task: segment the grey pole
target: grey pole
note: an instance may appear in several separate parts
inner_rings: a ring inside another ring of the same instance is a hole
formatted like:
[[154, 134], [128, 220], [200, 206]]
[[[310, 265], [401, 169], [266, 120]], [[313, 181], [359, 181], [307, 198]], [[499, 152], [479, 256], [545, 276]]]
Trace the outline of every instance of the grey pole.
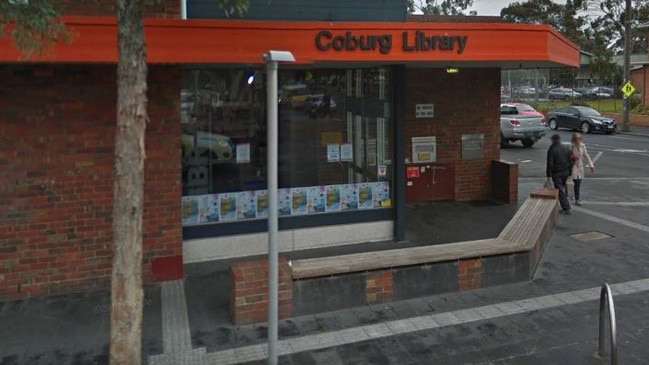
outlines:
[[276, 365], [278, 360], [277, 348], [278, 334], [278, 247], [277, 239], [278, 233], [278, 88], [278, 62], [268, 60], [267, 65], [267, 165], [269, 210], [268, 219], [268, 233], [269, 287], [268, 334], [268, 365]]
[[[624, 85], [630, 81], [630, 66], [631, 44], [631, 20], [632, 4], [631, 0], [626, 0], [625, 8], [624, 29]], [[626, 132], [630, 131], [630, 97], [624, 96], [624, 106], [622, 130]]]

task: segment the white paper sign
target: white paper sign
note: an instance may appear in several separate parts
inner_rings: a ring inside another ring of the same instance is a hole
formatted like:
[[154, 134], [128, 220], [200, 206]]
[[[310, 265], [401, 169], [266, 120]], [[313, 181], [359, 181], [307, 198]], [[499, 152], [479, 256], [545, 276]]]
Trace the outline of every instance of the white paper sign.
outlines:
[[236, 163], [249, 163], [250, 161], [250, 146], [249, 142], [244, 144], [237, 144], [236, 147]]
[[339, 162], [340, 160], [340, 145], [338, 144], [331, 144], [327, 145], [327, 161], [330, 162]]
[[416, 104], [416, 118], [433, 118], [434, 116], [434, 104]]
[[353, 146], [351, 143], [348, 143], [340, 145], [340, 160], [343, 161], [353, 161]]
[[379, 165], [377, 171], [379, 173], [377, 173], [379, 177], [385, 177], [387, 174], [387, 166], [385, 165]]

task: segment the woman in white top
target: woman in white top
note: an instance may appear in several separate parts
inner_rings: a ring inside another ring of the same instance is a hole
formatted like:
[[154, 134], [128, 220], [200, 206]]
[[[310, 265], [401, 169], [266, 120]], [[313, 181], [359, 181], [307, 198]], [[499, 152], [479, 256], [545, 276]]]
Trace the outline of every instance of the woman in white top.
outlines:
[[586, 158], [591, 170], [594, 174], [595, 168], [591, 158], [587, 151], [585, 144], [582, 141], [582, 136], [578, 133], [574, 133], [571, 140], [571, 144], [572, 156], [574, 163], [571, 176], [574, 183], [574, 196], [576, 205], [581, 205], [580, 194], [581, 182], [585, 175], [584, 166], [584, 158]]

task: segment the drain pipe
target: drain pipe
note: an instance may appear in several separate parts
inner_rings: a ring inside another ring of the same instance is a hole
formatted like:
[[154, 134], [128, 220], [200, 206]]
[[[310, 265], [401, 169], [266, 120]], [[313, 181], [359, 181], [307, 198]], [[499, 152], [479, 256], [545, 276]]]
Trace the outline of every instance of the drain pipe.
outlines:
[[186, 20], [187, 18], [187, 0], [180, 0], [181, 4], [181, 19]]

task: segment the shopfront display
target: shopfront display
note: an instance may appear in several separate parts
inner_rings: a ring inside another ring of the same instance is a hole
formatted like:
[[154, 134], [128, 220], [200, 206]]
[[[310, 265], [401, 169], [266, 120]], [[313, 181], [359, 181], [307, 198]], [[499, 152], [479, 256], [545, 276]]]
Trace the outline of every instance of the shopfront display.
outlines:
[[[370, 68], [366, 69], [313, 69], [283, 70], [279, 76], [279, 182], [280, 192], [279, 213], [281, 217], [371, 209], [390, 208], [392, 152], [391, 127], [392, 114], [390, 68]], [[183, 187], [182, 212], [184, 226], [229, 222], [266, 218], [268, 214], [267, 202], [266, 107], [264, 71], [259, 69], [198, 68], [184, 70], [181, 96], [182, 154]]]

